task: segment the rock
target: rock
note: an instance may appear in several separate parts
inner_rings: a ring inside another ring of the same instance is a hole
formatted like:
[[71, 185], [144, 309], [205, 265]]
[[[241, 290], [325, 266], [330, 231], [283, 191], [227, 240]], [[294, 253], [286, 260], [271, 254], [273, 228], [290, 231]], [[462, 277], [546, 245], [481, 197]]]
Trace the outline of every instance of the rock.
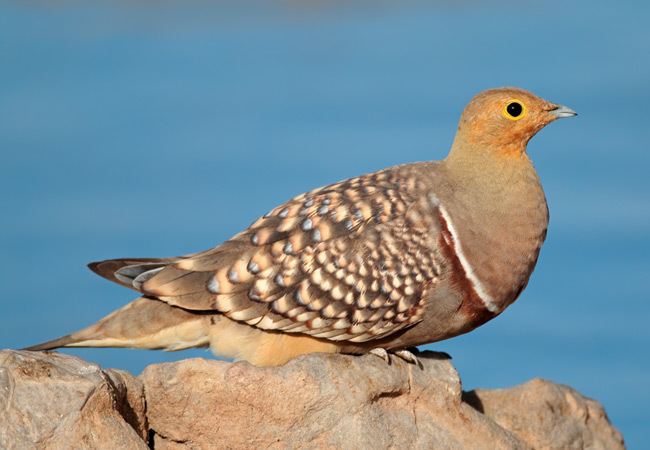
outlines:
[[150, 366], [142, 373], [148, 408], [148, 417], [155, 448], [183, 449], [216, 447], [221, 448], [432, 448], [441, 449], [608, 448], [623, 448], [623, 442], [598, 405], [565, 387], [539, 381], [502, 391], [474, 391], [463, 396], [459, 377], [451, 362], [440, 354], [426, 352], [421, 355], [422, 369], [394, 358], [391, 367], [375, 356], [311, 355], [294, 360], [280, 368], [257, 368], [246, 363], [230, 363], [197, 359]]
[[154, 440], [156, 447], [164, 443], [183, 443], [169, 448], [204, 448], [211, 444], [216, 447], [246, 448], [473, 448], [476, 442], [488, 438], [491, 448], [524, 448], [515, 436], [494, 424], [471, 407], [461, 402], [461, 389], [457, 373], [448, 359], [439, 359], [438, 354], [429, 354], [430, 358], [423, 358], [424, 370], [419, 369], [400, 361], [394, 361], [392, 367], [376, 356], [309, 356], [297, 359], [280, 368], [257, 368], [247, 363], [229, 363], [199, 359], [149, 366], [143, 373], [150, 426], [155, 433]]
[[146, 407], [144, 391], [144, 386], [141, 380], [137, 378], [125, 371], [114, 369], [109, 369], [105, 372], [110, 378], [113, 384], [116, 389], [117, 409], [124, 419], [138, 434], [143, 440], [147, 440], [148, 436], [148, 428], [146, 418]]
[[601, 406], [568, 387], [537, 379], [510, 389], [462, 392], [459, 376], [446, 355], [430, 352], [420, 354], [421, 368], [393, 357], [391, 366], [376, 356], [310, 355], [294, 360], [282, 367], [258, 368], [244, 362], [235, 363], [198, 359], [148, 366], [138, 379], [121, 370], [105, 370], [77, 358], [55, 353], [0, 351], [0, 448], [32, 448], [145, 449], [150, 446], [156, 449], [322, 448], [521, 449], [624, 449], [623, 439], [609, 422]]
[[[123, 372], [113, 372], [109, 375], [95, 365], [74, 357], [61, 354], [20, 351], [0, 351], [0, 448], [7, 449], [123, 448], [136, 449], [146, 449], [147, 445], [129, 422], [145, 424], [143, 410], [131, 407], [127, 400], [129, 396], [136, 405], [138, 395], [142, 396], [141, 384], [131, 376]], [[130, 388], [134, 389], [133, 393], [128, 392]], [[140, 385], [140, 394], [136, 391]]]
[[592, 449], [624, 449], [623, 437], [611, 424], [602, 406], [597, 402], [583, 396], [572, 388], [540, 379], [534, 379], [522, 385], [507, 389], [485, 390], [479, 389], [465, 394], [465, 400], [478, 410], [491, 418], [500, 426], [514, 433], [533, 448]]

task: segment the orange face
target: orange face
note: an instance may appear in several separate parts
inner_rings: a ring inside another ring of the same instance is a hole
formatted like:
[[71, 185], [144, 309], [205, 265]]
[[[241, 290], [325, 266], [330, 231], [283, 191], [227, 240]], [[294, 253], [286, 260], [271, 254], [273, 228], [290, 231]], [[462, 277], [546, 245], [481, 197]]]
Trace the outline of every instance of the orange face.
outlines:
[[484, 146], [497, 146], [503, 151], [508, 152], [512, 151], [521, 153], [530, 139], [541, 129], [549, 123], [559, 118], [573, 116], [577, 114], [566, 107], [546, 101], [525, 90], [514, 88], [502, 88], [484, 91], [475, 96], [465, 109], [460, 120], [459, 131], [467, 142]]

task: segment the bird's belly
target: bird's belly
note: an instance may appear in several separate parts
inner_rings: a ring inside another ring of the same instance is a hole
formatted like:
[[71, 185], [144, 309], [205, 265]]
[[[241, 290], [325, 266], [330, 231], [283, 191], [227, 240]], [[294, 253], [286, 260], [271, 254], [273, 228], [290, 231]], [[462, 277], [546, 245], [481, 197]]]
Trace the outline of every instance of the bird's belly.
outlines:
[[215, 315], [209, 330], [209, 344], [212, 351], [215, 355], [233, 358], [237, 360], [245, 360], [257, 366], [276, 366], [281, 365], [298, 356], [311, 353], [335, 353], [339, 351], [340, 344], [304, 335], [261, 330], [251, 326], [231, 320], [221, 315]]

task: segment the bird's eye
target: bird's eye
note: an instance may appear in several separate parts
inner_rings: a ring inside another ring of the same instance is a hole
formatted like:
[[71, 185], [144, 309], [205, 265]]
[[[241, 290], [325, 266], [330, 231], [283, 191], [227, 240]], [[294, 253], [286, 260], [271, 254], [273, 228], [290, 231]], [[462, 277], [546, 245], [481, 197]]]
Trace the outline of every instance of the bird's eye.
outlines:
[[526, 114], [526, 109], [524, 105], [521, 101], [517, 100], [509, 100], [506, 104], [503, 110], [503, 114], [507, 119], [515, 121], [523, 118]]

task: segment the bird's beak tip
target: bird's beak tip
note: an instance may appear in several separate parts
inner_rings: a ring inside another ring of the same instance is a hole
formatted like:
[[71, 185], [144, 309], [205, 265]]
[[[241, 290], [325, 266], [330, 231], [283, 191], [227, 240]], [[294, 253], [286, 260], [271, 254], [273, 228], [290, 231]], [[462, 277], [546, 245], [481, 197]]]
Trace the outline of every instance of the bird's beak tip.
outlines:
[[550, 110], [549, 113], [556, 118], [564, 118], [577, 116], [577, 113], [575, 111], [568, 107], [563, 105], [556, 105], [556, 107]]

